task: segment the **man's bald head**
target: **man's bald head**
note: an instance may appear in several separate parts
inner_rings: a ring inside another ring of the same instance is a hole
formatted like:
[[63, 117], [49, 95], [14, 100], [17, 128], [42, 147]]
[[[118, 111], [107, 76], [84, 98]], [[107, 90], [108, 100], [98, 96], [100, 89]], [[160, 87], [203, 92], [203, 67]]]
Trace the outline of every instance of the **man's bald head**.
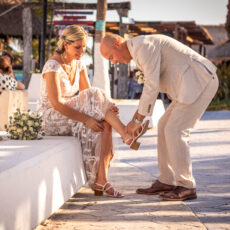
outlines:
[[107, 51], [113, 48], [114, 48], [114, 42], [118, 41], [120, 43], [124, 42], [124, 38], [121, 37], [121, 36], [114, 34], [107, 34], [109, 35], [105, 35], [101, 42], [100, 49], [100, 50], [102, 54], [102, 55], [106, 53], [107, 53]]
[[110, 35], [106, 35], [102, 40], [100, 46], [100, 51], [102, 56], [106, 59], [112, 62], [113, 64], [120, 63], [128, 64], [128, 63], [132, 58], [127, 47], [127, 45], [125, 39], [118, 35], [114, 34], [108, 34]]

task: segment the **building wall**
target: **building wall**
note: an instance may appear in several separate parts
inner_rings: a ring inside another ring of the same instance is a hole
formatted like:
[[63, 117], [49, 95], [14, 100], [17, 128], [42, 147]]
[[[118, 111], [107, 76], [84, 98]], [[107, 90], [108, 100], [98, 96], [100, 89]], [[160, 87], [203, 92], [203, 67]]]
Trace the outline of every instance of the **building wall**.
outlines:
[[[227, 32], [224, 24], [220, 24], [222, 25], [203, 25], [201, 26], [205, 27], [213, 39], [214, 43], [214, 45], [206, 45], [206, 52], [208, 58], [209, 56], [209, 52], [215, 48], [216, 47], [222, 44], [228, 40]], [[197, 51], [199, 50], [199, 47], [197, 46], [192, 46], [193, 49]]]

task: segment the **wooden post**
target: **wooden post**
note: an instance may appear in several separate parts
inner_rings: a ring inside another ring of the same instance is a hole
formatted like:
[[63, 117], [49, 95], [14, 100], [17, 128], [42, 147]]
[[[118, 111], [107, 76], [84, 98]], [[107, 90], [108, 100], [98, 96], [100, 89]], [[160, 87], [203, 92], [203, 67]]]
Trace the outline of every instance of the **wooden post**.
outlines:
[[[127, 99], [128, 97], [128, 82], [129, 76], [128, 65], [121, 63], [119, 63], [119, 71], [118, 84], [117, 91], [118, 89], [117, 96], [120, 99]], [[122, 9], [122, 8], [117, 10], [118, 13], [120, 18], [120, 22], [119, 35], [123, 37], [124, 37], [125, 33], [128, 33], [128, 25], [122, 23], [122, 17], [127, 17], [128, 15], [128, 9]]]
[[227, 13], [225, 26], [226, 32], [227, 30], [228, 37], [230, 40], [230, 0], [228, 0], [227, 9]]
[[179, 38], [179, 26], [180, 25], [176, 24], [174, 30], [173, 34], [174, 32], [174, 39], [178, 40]]
[[47, 0], [42, 0], [42, 21], [41, 36], [40, 53], [40, 71], [42, 71], [43, 66], [45, 62], [45, 48], [46, 32], [46, 28], [47, 22], [46, 24], [47, 14]]
[[107, 0], [98, 0], [97, 5], [97, 18], [95, 32], [94, 54], [94, 73], [93, 86], [95, 86], [101, 88], [110, 96], [110, 82], [108, 72], [108, 66], [109, 68], [108, 61], [104, 59], [100, 53], [100, 43], [105, 33], [105, 26], [106, 22], [105, 22], [107, 7]]
[[22, 12], [23, 28], [23, 42], [24, 46], [23, 63], [23, 83], [24, 83], [26, 88], [28, 88], [29, 83], [31, 74], [30, 74], [32, 63], [32, 18], [31, 9], [27, 7], [28, 8], [24, 8]]

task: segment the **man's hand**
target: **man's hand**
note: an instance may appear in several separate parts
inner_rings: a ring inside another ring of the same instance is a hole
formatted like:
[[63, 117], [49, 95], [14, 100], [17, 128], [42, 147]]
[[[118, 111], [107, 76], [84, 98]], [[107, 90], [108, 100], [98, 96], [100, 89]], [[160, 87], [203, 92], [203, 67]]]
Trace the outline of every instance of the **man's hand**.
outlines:
[[139, 129], [141, 128], [141, 124], [135, 123], [134, 121], [130, 121], [126, 127], [125, 130], [126, 132], [132, 135], [132, 138], [134, 138], [138, 135], [136, 134]]

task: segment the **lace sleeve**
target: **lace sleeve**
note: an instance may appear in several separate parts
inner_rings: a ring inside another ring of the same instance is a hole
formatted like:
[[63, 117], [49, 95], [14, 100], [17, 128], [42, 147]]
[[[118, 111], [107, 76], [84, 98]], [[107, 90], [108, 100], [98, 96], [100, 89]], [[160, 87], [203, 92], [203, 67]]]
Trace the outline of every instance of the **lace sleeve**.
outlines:
[[42, 72], [42, 77], [43, 77], [45, 73], [52, 72], [59, 72], [61, 67], [59, 63], [55, 60], [48, 60], [44, 66]]

